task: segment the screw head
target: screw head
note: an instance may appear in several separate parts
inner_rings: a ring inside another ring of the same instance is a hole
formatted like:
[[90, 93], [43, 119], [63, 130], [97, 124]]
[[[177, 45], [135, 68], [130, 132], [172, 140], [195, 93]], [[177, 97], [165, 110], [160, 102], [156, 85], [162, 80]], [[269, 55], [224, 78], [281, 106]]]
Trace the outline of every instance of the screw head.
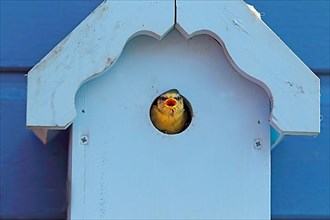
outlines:
[[260, 150], [262, 147], [262, 140], [258, 138], [254, 140], [254, 148]]
[[89, 144], [88, 143], [89, 137], [86, 135], [81, 135], [80, 140], [80, 144], [85, 145]]

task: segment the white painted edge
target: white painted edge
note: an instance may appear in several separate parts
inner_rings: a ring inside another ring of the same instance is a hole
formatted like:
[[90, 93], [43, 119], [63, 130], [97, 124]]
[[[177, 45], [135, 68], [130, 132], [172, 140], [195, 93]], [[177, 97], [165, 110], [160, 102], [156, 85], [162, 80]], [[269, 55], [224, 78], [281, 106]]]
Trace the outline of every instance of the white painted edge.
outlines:
[[99, 76], [113, 65], [119, 57], [127, 41], [136, 36], [142, 34], [148, 35], [160, 40], [172, 29], [176, 18], [175, 27], [188, 39], [199, 34], [208, 34], [214, 38], [220, 43], [233, 67], [244, 77], [256, 83], [265, 89], [269, 96], [272, 106], [269, 122], [282, 135], [290, 134], [303, 135], [317, 135], [320, 131], [320, 81], [313, 73], [262, 21], [259, 14], [253, 7], [246, 4], [242, 1], [192, 1], [176, 0], [176, 13], [173, 1], [105, 1], [95, 10], [31, 70], [28, 75], [27, 112], [27, 126], [33, 129], [40, 139], [45, 142], [49, 129], [59, 130], [68, 128], [76, 116], [75, 101], [75, 96], [80, 86], [89, 80]]
[[272, 107], [269, 120], [272, 126], [283, 135], [317, 135], [320, 131], [320, 80], [268, 27], [260, 18], [260, 14], [253, 8], [242, 1], [191, 1], [177, 0], [176, 6], [177, 16], [176, 28], [188, 39], [199, 34], [206, 34], [210, 35], [218, 41], [224, 49], [228, 59], [236, 70], [245, 78], [256, 83], [265, 89], [269, 96]]
[[137, 35], [143, 34], [148, 35], [160, 40], [174, 25], [174, 1], [105, 1], [98, 7], [35, 66], [28, 72], [27, 105], [27, 127], [32, 128], [37, 133], [39, 138], [45, 142], [47, 138], [48, 129], [62, 130], [67, 128], [72, 122], [76, 116], [75, 101], [75, 95], [81, 85], [91, 79], [99, 76], [113, 65], [120, 55], [127, 41]]

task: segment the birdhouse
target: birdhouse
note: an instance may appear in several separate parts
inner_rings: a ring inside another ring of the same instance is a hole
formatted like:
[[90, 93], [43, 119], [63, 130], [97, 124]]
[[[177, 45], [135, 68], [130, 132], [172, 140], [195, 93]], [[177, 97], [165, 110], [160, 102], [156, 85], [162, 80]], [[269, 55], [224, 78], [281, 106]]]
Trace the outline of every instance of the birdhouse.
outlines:
[[[320, 99], [319, 80], [297, 56], [264, 24], [256, 10], [242, 1], [105, 1], [97, 8], [28, 73], [27, 124], [44, 142], [57, 130], [71, 129], [69, 186], [69, 219], [270, 219], [271, 129], [279, 136], [288, 135], [317, 135], [320, 130]], [[158, 112], [160, 104], [170, 110], [159, 117], [171, 117], [179, 112], [174, 107], [179, 106], [184, 114], [174, 120], [182, 120], [181, 127], [167, 130], [176, 126], [162, 121], [155, 122], [153, 108]]]

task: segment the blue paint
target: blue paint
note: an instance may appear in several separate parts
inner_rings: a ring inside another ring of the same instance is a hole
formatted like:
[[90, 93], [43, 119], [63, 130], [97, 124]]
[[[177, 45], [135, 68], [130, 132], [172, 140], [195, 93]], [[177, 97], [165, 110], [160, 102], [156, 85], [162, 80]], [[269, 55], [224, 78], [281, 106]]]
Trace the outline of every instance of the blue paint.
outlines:
[[[284, 216], [286, 220], [291, 216], [299, 216], [307, 218], [313, 216], [330, 217], [330, 185], [329, 154], [330, 130], [329, 126], [330, 108], [329, 19], [329, 1], [325, 0], [311, 1], [270, 1], [248, 0], [247, 2], [255, 6], [262, 14], [263, 19], [298, 56], [312, 68], [328, 71], [327, 76], [321, 76], [321, 113], [323, 117], [321, 124], [321, 134], [317, 137], [309, 137], [291, 136], [287, 137], [272, 151], [272, 217]], [[0, 218], [66, 218], [66, 198], [67, 154], [68, 134], [64, 133], [44, 147], [31, 132], [25, 128], [26, 88], [26, 80], [23, 74], [1, 73], [0, 78], [0, 189]], [[76, 1], [0, 1], [0, 20], [1, 24], [0, 35], [0, 44], [1, 52], [0, 67], [30, 67], [34, 65], [83, 20], [103, 0]]]
[[[21, 74], [7, 74], [0, 74], [1, 90], [0, 103], [1, 107], [0, 116], [1, 133], [0, 138], [1, 142], [0, 191], [0, 217], [26, 217], [37, 216], [42, 218], [57, 217], [65, 218], [65, 209], [66, 205], [65, 188], [67, 165], [68, 138], [67, 133], [62, 134], [47, 146], [43, 146], [31, 132], [25, 128], [25, 110], [26, 100], [18, 97], [22, 97], [26, 90], [26, 78]], [[283, 216], [330, 216], [329, 190], [330, 186], [329, 173], [330, 173], [329, 154], [329, 137], [330, 129], [329, 125], [330, 111], [330, 76], [321, 76], [321, 110], [323, 117], [321, 124], [321, 134], [317, 137], [287, 136], [272, 152], [272, 217]]]
[[1, 67], [30, 67], [35, 65], [41, 59], [67, 35], [103, 1], [101, 0], [87, 0], [89, 1], [76, 0], [64, 1], [58, 0], [56, 1], [0, 1], [1, 29], [0, 33], [1, 43]]
[[26, 91], [26, 77], [22, 74], [10, 74], [0, 73], [0, 130], [1, 128], [0, 138], [0, 218], [38, 218], [42, 219], [57, 218], [64, 218], [66, 214], [66, 182], [67, 172], [68, 140], [68, 132], [62, 133], [52, 142], [45, 146], [34, 136], [32, 132], [25, 127]]
[[329, 25], [330, 19], [329, 15], [330, 7], [330, 1], [326, 0], [319, 0], [315, 1], [311, 0], [299, 1], [270, 1], [250, 0], [246, 0], [247, 3], [251, 4], [261, 13], [263, 21], [297, 54], [299, 58], [303, 60], [310, 68], [318, 70], [330, 70], [330, 38]]
[[[0, 1], [1, 7], [1, 30], [0, 34], [1, 42], [1, 67], [29, 67], [33, 66], [42, 58], [58, 43], [68, 34], [96, 7], [103, 1], [97, 0], [82, 1], [77, 0], [69, 1], [58, 1]], [[247, 0], [247, 2], [255, 6], [257, 10], [263, 14], [262, 18], [287, 45], [312, 69], [323, 70], [329, 70], [330, 66], [329, 62], [330, 58], [329, 43], [329, 0], [307, 1], [271, 1]]]
[[272, 126], [270, 129], [271, 143], [271, 145], [272, 149], [278, 145], [281, 141], [283, 137], [284, 136], [280, 133], [276, 131], [276, 128], [275, 130]]
[[321, 133], [318, 137], [295, 136], [286, 136], [282, 141], [272, 152], [272, 216], [326, 216], [330, 217], [330, 162], [329, 164], [330, 156], [329, 152], [330, 148], [330, 76], [321, 76], [321, 113], [323, 116], [321, 123]]

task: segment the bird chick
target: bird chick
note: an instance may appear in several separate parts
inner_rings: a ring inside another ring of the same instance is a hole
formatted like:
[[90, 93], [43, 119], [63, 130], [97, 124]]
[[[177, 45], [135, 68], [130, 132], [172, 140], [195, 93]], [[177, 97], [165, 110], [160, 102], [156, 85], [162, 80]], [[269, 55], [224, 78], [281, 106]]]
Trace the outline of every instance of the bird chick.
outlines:
[[150, 112], [151, 119], [155, 127], [159, 130], [165, 133], [170, 134], [174, 134], [179, 133], [184, 130], [187, 124], [188, 118], [188, 114], [185, 109], [183, 97], [179, 93], [177, 89], [172, 89], [160, 95], [157, 100], [153, 105]]

